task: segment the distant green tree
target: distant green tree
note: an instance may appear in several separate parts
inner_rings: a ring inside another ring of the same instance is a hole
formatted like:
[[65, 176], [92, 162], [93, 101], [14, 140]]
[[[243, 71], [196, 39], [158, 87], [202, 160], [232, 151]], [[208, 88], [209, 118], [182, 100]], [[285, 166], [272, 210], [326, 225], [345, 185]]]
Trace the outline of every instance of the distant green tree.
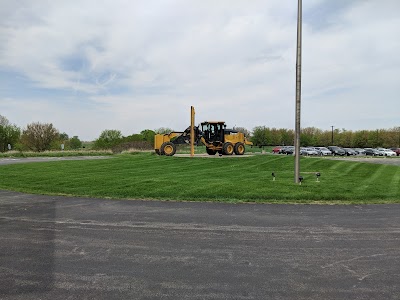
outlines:
[[144, 140], [149, 142], [152, 143], [154, 142], [155, 131], [148, 129], [146, 129], [142, 131], [139, 133], [143, 136]]
[[360, 131], [356, 131], [353, 136], [353, 143], [354, 147], [359, 148], [365, 148], [369, 146], [368, 143], [368, 133], [366, 130], [362, 130]]
[[267, 133], [268, 135], [268, 129], [264, 126], [258, 126], [253, 129], [251, 141], [254, 143], [252, 144], [259, 146], [268, 144]]
[[280, 145], [294, 145], [294, 132], [293, 130], [283, 129], [279, 129], [280, 135], [281, 136], [281, 140]]
[[274, 146], [283, 144], [282, 143], [282, 138], [280, 130], [276, 128], [271, 128], [270, 133], [270, 144]]
[[105, 130], [100, 134], [99, 138], [94, 141], [94, 143], [93, 148], [98, 149], [110, 149], [122, 141], [123, 135], [122, 137], [121, 131], [117, 130]]
[[301, 130], [301, 138], [300, 136], [301, 145], [306, 147], [309, 146], [313, 146], [317, 145], [319, 137], [322, 133], [323, 132], [319, 129], [315, 127], [306, 127]]
[[142, 134], [133, 134], [123, 138], [122, 142], [126, 142], [139, 141], [144, 141], [144, 138]]
[[15, 148], [15, 146], [18, 142], [20, 137], [21, 131], [16, 125], [10, 123], [8, 119], [5, 117], [0, 115], [0, 152], [4, 152], [8, 150], [8, 145], [9, 145], [13, 148]]
[[373, 147], [374, 148], [379, 147], [381, 144], [379, 132], [379, 130], [372, 130], [368, 131], [368, 141], [369, 147]]
[[64, 132], [65, 133], [60, 133], [59, 136], [60, 141], [61, 141], [63, 142], [68, 140], [69, 138], [68, 134]]
[[331, 131], [327, 130], [323, 131], [321, 131], [321, 133], [317, 135], [316, 144], [315, 142], [314, 146], [327, 146], [331, 145], [332, 141], [331, 140]]
[[73, 137], [69, 139], [68, 144], [69, 148], [74, 150], [82, 148], [82, 143], [78, 137], [79, 136], [73, 136]]
[[396, 128], [396, 127], [393, 128], [380, 130], [381, 146], [385, 148], [387, 148], [396, 147], [399, 143], [400, 145], [400, 127]]
[[341, 133], [341, 140], [342, 146], [347, 147], [354, 147], [354, 134], [351, 130], [347, 130], [343, 129]]

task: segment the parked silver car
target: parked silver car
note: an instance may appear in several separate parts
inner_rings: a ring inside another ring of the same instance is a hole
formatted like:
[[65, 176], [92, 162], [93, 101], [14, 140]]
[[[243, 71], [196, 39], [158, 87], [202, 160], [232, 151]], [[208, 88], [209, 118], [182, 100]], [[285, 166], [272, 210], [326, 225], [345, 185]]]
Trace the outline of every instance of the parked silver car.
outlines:
[[323, 156], [333, 155], [332, 154], [332, 153], [328, 148], [324, 147], [315, 147], [313, 148], [317, 151], [318, 155]]
[[306, 156], [313, 155], [318, 155], [318, 153], [314, 148], [310, 147], [301, 147], [300, 150], [300, 155], [308, 155]]

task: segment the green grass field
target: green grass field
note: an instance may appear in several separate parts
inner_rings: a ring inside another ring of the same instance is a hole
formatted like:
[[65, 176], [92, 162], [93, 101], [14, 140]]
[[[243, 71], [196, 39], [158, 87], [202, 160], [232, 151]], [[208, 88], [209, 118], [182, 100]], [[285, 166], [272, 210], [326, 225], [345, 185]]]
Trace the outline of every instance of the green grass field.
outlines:
[[90, 150], [84, 149], [82, 150], [76, 150], [54, 151], [46, 151], [42, 152], [24, 151], [26, 152], [18, 151], [11, 151], [0, 153], [0, 158], [9, 158], [32, 157], [60, 157], [83, 156], [100, 156], [113, 155], [112, 150]]
[[[149, 153], [117, 155], [105, 160], [69, 161], [17, 164], [0, 166], [0, 189], [42, 194], [134, 199], [192, 200], [203, 201], [305, 203], [400, 203], [400, 167], [394, 166], [332, 160], [321, 158], [301, 158], [301, 175], [305, 178], [302, 185], [294, 184], [293, 176], [294, 156], [258, 155], [247, 157], [208, 158], [172, 157], [159, 156]], [[315, 171], [321, 173], [320, 183], [316, 181]], [[271, 172], [276, 173], [276, 181], [272, 180]]]

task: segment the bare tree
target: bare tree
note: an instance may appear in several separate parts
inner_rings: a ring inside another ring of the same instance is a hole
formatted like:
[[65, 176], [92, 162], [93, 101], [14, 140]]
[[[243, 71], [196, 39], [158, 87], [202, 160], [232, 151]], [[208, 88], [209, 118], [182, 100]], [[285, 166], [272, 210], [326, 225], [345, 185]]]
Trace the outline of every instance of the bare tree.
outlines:
[[0, 126], [8, 126], [10, 124], [9, 120], [5, 117], [1, 115], [0, 116]]
[[36, 123], [27, 124], [27, 128], [23, 132], [21, 139], [22, 144], [29, 148], [30, 150], [35, 151], [42, 152], [40, 151], [50, 150], [52, 142], [53, 142], [59, 138], [59, 131], [53, 127], [53, 124], [46, 123], [44, 124], [38, 122]]
[[251, 136], [251, 132], [245, 128], [243, 127], [239, 127], [235, 126], [233, 129], [239, 132], [242, 132], [245, 136], [249, 138]]
[[170, 128], [161, 127], [159, 128], [154, 130], [155, 134], [167, 134], [173, 132], [174, 130]]

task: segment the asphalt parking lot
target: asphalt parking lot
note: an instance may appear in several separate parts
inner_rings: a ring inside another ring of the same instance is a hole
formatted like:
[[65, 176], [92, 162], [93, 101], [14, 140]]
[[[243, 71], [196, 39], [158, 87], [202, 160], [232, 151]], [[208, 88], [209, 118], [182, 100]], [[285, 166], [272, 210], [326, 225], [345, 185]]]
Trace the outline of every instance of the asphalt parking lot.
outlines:
[[110, 200], [102, 199], [87, 199], [23, 194], [0, 190], [0, 299], [400, 299], [400, 205], [329, 206], [325, 205], [270, 205]]

